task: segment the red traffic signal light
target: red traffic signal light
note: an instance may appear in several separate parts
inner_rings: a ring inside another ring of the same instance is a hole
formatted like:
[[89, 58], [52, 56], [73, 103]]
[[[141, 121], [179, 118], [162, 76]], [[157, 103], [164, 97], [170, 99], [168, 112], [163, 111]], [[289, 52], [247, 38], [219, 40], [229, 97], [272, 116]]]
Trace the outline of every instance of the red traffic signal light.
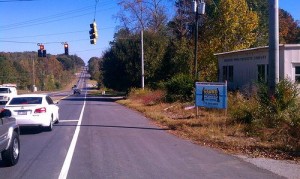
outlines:
[[46, 57], [47, 53], [46, 55], [46, 51], [43, 44], [38, 44], [39, 48], [38, 53], [38, 57]]
[[65, 43], [64, 44], [65, 55], [69, 55], [69, 52], [68, 45], [69, 44]]

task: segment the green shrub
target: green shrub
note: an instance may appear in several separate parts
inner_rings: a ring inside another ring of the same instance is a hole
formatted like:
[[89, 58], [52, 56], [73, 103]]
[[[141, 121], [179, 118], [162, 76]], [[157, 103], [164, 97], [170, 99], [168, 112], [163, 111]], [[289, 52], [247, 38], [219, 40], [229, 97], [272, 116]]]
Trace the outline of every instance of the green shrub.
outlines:
[[258, 102], [254, 99], [256, 98], [247, 98], [240, 93], [230, 93], [228, 96], [228, 101], [229, 113], [232, 119], [232, 121], [230, 122], [237, 123], [243, 123], [248, 124], [252, 123], [255, 118], [256, 113], [258, 106]]
[[266, 84], [258, 84], [257, 90], [253, 96], [249, 98], [246, 98], [241, 95], [237, 95], [229, 100], [230, 110], [231, 120], [234, 122], [241, 122], [247, 124], [245, 131], [249, 134], [260, 136], [262, 140], [275, 141], [281, 146], [290, 149], [300, 149], [300, 115], [299, 90], [297, 85], [286, 79], [276, 84], [275, 90], [274, 94], [269, 94], [268, 87]]
[[280, 123], [287, 121], [291, 121], [293, 119], [290, 119], [291, 115], [297, 112], [298, 108], [299, 108], [298, 99], [299, 92], [297, 88], [297, 84], [292, 83], [290, 80], [286, 79], [281, 81], [277, 84], [276, 85], [274, 94], [269, 94], [267, 85], [265, 84], [259, 84], [259, 86], [257, 94], [257, 101], [259, 102], [260, 106], [259, 111], [261, 116], [265, 117], [264, 118], [262, 123], [268, 127], [276, 127], [281, 125]]
[[194, 81], [190, 75], [180, 74], [177, 75], [170, 79], [170, 81], [166, 82], [165, 86], [166, 90], [166, 100], [170, 102], [179, 101], [189, 101], [193, 99], [194, 83]]

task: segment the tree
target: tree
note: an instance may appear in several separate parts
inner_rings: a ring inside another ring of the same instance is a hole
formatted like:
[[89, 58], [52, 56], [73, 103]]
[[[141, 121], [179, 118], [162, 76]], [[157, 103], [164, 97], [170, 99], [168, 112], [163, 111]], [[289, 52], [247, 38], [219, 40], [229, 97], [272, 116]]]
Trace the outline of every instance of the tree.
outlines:
[[258, 27], [256, 30], [257, 36], [255, 43], [251, 46], [254, 47], [260, 46], [264, 46], [268, 45], [268, 34], [269, 28], [268, 30], [269, 24], [269, 9], [268, 0], [247, 0], [248, 5], [250, 9], [251, 10], [257, 13], [259, 22]]
[[[104, 53], [103, 58], [103, 65], [101, 70], [103, 74], [103, 82], [106, 87], [117, 90], [122, 91], [126, 91], [132, 87], [139, 87], [141, 79], [140, 75], [141, 73], [141, 62], [139, 56], [140, 49], [139, 45], [140, 45], [138, 36], [130, 33], [127, 29], [121, 29], [115, 36], [114, 40], [110, 44], [111, 47]], [[124, 35], [126, 38], [124, 39]]]
[[17, 72], [14, 67], [12, 61], [8, 60], [5, 58], [0, 56], [0, 84], [7, 83], [13, 83], [18, 81]]
[[215, 29], [214, 33], [216, 34], [213, 39], [218, 46], [220, 51], [227, 51], [243, 49], [250, 47], [256, 40], [257, 34], [255, 31], [258, 26], [258, 17], [256, 13], [250, 10], [245, 0], [220, 0], [220, 4], [218, 6], [218, 14], [212, 23]]
[[164, 59], [162, 62], [162, 68], [161, 66], [159, 73], [158, 71], [158, 76], [160, 76], [162, 81], [166, 81], [170, 79], [174, 76], [178, 74], [181, 74], [192, 75], [193, 65], [193, 49], [189, 43], [185, 38], [180, 38], [182, 39], [174, 40], [170, 41], [166, 50], [165, 54]]
[[286, 11], [282, 9], [280, 9], [279, 12], [279, 29], [280, 43], [286, 44], [285, 43], [289, 44], [298, 43], [296, 42], [300, 39], [297, 39], [297, 36], [299, 32], [299, 28], [297, 23], [290, 14]]
[[79, 68], [85, 65], [84, 61], [79, 57], [75, 55], [59, 55], [56, 57], [59, 62], [62, 63], [64, 71], [65, 70], [73, 70], [74, 72], [78, 70], [78, 68]]
[[206, 15], [200, 30], [199, 40], [200, 42], [198, 50], [198, 70], [200, 68], [201, 80], [210, 81], [215, 81], [217, 77], [217, 59], [213, 54], [219, 52], [224, 52], [243, 49], [251, 47], [256, 41], [257, 35], [256, 30], [258, 26], [258, 17], [256, 13], [250, 10], [245, 0], [220, 0], [215, 4], [208, 4], [208, 14]]
[[117, 16], [117, 17], [121, 22], [123, 24], [123, 28], [128, 29], [135, 31], [139, 31], [142, 29], [151, 31], [156, 33], [164, 29], [165, 25], [167, 22], [167, 16], [165, 12], [165, 7], [162, 3], [162, 0], [120, 0], [119, 3], [123, 8], [122, 12], [121, 10]]
[[187, 38], [192, 38], [193, 33], [192, 35], [194, 24], [195, 19], [194, 17], [194, 13], [192, 7], [192, 2], [189, 0], [177, 0], [175, 3], [176, 10], [174, 18], [168, 24], [168, 26], [171, 32], [171, 35], [178, 39]]
[[98, 85], [102, 83], [102, 76], [101, 71], [102, 59], [97, 57], [93, 57], [89, 59], [88, 64], [88, 71], [91, 76], [92, 81], [93, 80], [96, 80], [98, 84]]

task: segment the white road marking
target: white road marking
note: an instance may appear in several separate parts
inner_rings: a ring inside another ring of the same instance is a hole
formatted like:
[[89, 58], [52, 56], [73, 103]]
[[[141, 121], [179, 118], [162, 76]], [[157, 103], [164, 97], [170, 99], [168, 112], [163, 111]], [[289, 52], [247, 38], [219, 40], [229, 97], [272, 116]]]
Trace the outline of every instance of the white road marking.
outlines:
[[59, 120], [59, 123], [63, 122], [61, 123], [66, 122], [78, 122], [80, 120]]
[[[70, 145], [69, 149], [62, 168], [60, 174], [58, 178], [61, 179], [66, 179], [67, 177], [70, 166], [74, 152], [77, 141], [79, 135], [80, 127], [82, 120], [84, 110], [86, 102], [86, 100], [84, 100], [84, 102], [79, 119], [76, 127], [75, 132], [73, 136], [73, 138]], [[86, 99], [86, 94], [85, 92], [85, 98], [83, 99]]]

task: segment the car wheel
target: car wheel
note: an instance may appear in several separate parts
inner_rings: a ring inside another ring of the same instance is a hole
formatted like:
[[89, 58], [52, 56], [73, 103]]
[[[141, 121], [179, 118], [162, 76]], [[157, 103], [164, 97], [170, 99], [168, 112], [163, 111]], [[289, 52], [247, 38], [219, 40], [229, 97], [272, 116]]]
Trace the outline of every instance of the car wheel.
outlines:
[[57, 114], [57, 117], [55, 123], [56, 124], [60, 123], [59, 122], [59, 114]]
[[52, 131], [53, 127], [53, 115], [51, 115], [51, 120], [49, 126], [46, 127], [47, 132], [48, 131]]
[[2, 157], [2, 159], [6, 165], [11, 166], [15, 165], [18, 161], [19, 159], [20, 145], [19, 136], [17, 132], [13, 132], [12, 139], [11, 137], [11, 142], [8, 149], [6, 150], [1, 153]]

